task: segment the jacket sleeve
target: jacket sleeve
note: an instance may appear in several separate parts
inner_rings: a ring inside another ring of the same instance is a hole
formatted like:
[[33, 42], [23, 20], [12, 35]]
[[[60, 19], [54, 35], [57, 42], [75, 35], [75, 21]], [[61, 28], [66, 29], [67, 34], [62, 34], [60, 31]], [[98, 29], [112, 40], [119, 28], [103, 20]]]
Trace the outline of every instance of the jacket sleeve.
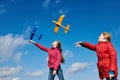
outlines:
[[82, 41], [82, 46], [94, 51], [96, 51], [96, 45], [94, 45], [84, 41], [83, 43]]
[[56, 54], [56, 59], [54, 67], [54, 70], [58, 70], [59, 67], [61, 62], [61, 55], [60, 51], [56, 51], [57, 56]]
[[117, 56], [116, 51], [111, 43], [110, 43], [108, 47], [110, 59], [110, 70], [114, 71], [115, 72], [117, 65]]
[[44, 51], [48, 52], [48, 49], [50, 48], [47, 48], [38, 43], [36, 43], [35, 46], [36, 46], [40, 49]]

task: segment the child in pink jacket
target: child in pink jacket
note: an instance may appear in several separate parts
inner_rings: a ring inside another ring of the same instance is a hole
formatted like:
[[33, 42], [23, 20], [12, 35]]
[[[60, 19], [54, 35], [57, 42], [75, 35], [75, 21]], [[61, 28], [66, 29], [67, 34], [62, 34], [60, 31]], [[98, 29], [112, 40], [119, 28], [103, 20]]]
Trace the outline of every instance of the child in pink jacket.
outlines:
[[51, 48], [47, 48], [38, 43], [34, 42], [33, 40], [29, 40], [29, 42], [33, 43], [33, 44], [42, 50], [47, 52], [48, 54], [48, 60], [49, 74], [48, 80], [54, 80], [55, 75], [57, 74], [59, 79], [60, 80], [64, 80], [63, 73], [61, 68], [60, 63], [64, 63], [64, 59], [62, 54], [61, 43], [59, 41], [55, 41], [52, 43], [52, 47]]

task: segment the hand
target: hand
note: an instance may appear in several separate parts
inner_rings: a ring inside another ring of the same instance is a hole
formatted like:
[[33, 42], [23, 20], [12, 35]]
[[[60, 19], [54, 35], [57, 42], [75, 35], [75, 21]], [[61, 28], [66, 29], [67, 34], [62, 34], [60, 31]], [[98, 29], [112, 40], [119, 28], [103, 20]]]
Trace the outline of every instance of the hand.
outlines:
[[76, 47], [81, 47], [82, 43], [82, 41], [74, 43], [76, 44]]
[[110, 80], [112, 80], [112, 76], [113, 77], [115, 76], [113, 74], [109, 74], [109, 76]]
[[110, 80], [112, 79], [113, 76], [114, 78], [114, 71], [110, 70], [109, 72], [109, 76]]
[[56, 75], [57, 73], [57, 71], [55, 69], [53, 72], [53, 75]]
[[36, 44], [36, 42], [32, 40], [29, 40], [30, 43]]

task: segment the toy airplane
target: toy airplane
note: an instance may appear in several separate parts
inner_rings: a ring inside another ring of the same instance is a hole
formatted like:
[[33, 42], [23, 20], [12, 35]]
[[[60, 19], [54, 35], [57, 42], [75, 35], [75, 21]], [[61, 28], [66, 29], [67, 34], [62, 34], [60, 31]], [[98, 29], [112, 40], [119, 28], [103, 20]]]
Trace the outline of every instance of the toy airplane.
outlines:
[[35, 35], [39, 38], [37, 39], [40, 40], [41, 39], [43, 35], [42, 34], [38, 35], [37, 36], [36, 32], [38, 28], [39, 27], [35, 27], [32, 31], [29, 32], [31, 32], [30, 39], [31, 41]]
[[70, 27], [69, 23], [66, 27], [61, 24], [63, 20], [64, 16], [65, 15], [61, 15], [58, 20], [58, 21], [57, 23], [54, 19], [52, 22], [56, 24], [56, 26], [54, 30], [55, 33], [58, 33], [59, 27], [61, 27], [65, 29], [64, 33], [66, 34], [68, 31]]

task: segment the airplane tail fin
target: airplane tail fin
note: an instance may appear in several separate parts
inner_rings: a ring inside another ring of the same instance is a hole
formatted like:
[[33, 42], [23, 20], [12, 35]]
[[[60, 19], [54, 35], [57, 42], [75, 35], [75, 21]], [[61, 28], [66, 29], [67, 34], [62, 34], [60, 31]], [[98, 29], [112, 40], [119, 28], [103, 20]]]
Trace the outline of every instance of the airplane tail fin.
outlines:
[[38, 41], [39, 40], [41, 39], [43, 35], [41, 33], [38, 37]]
[[64, 33], [66, 34], [68, 31], [70, 27], [70, 25], [68, 24], [65, 29]]

